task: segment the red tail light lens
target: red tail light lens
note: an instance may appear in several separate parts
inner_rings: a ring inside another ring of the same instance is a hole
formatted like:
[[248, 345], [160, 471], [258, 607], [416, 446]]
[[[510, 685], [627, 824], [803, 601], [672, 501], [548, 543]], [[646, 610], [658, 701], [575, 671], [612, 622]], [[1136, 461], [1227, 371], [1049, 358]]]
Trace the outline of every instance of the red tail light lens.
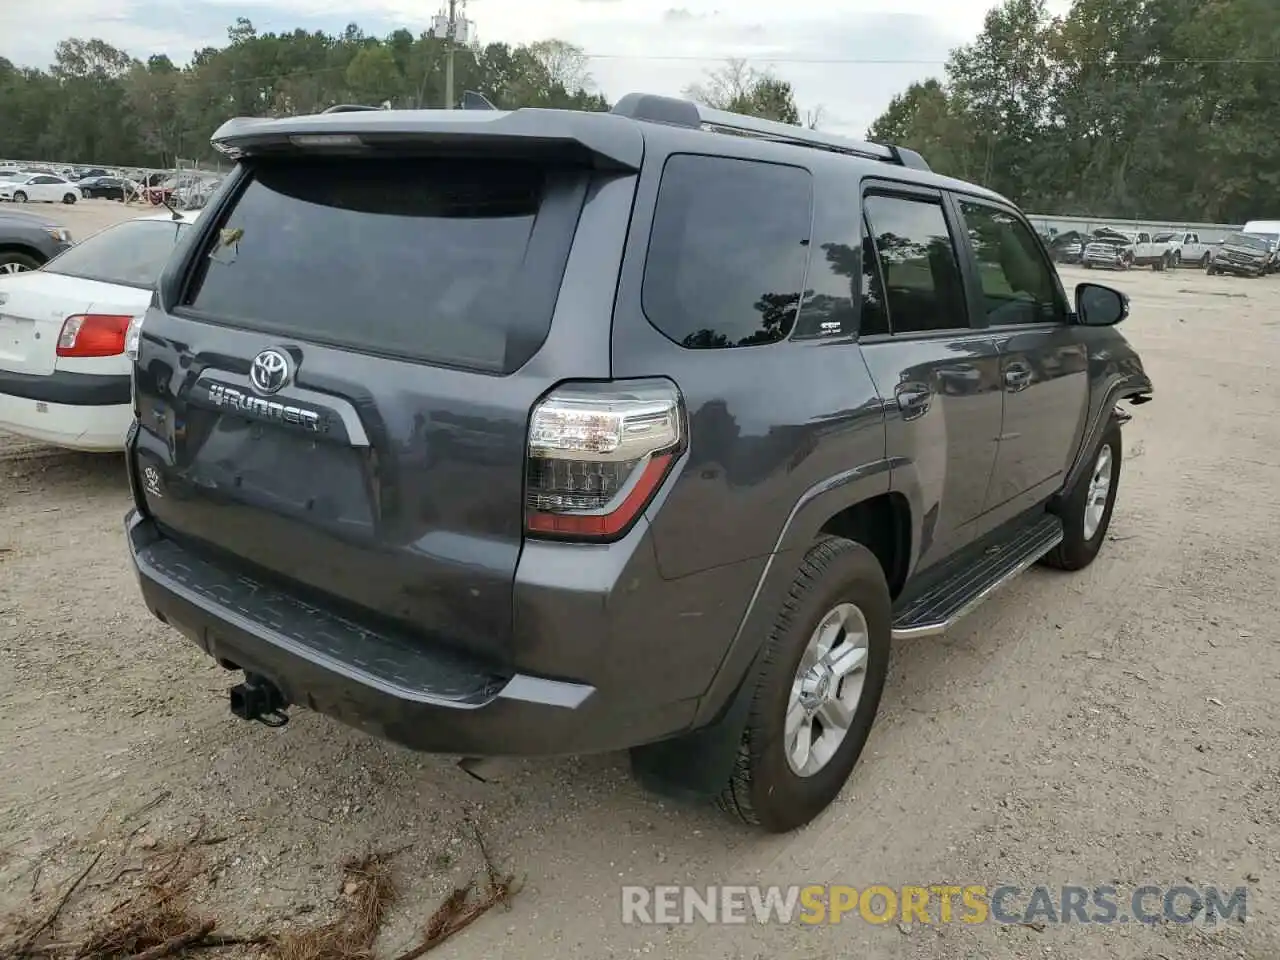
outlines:
[[578, 384], [560, 386], [535, 406], [530, 425], [526, 479], [526, 529], [530, 535], [579, 540], [609, 540], [623, 535], [647, 506], [686, 446], [684, 406], [675, 384], [660, 379], [628, 383]]
[[134, 317], [130, 315], [85, 314], [70, 316], [64, 321], [57, 344], [56, 352], [59, 357], [106, 357], [124, 354], [128, 332]]

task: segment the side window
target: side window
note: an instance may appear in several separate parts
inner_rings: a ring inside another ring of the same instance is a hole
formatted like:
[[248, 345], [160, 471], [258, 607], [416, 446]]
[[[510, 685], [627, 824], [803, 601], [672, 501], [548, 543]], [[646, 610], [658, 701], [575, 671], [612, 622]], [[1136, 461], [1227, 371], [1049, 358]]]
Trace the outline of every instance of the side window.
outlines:
[[872, 194], [865, 201], [868, 232], [880, 269], [889, 324], [894, 334], [963, 328], [969, 325], [955, 249], [940, 202]]
[[689, 349], [729, 348], [777, 342], [791, 333], [802, 296], [812, 221], [812, 177], [803, 169], [752, 161], [694, 155], [672, 155], [665, 164], [656, 205], [642, 287], [642, 307], [649, 321], [669, 339]]
[[1051, 269], [1038, 250], [1034, 237], [1021, 221], [1011, 213], [988, 205], [961, 201], [960, 204], [978, 270], [988, 322], [993, 325], [1064, 321], [1066, 314]]
[[862, 295], [859, 336], [866, 336], [891, 333], [883, 285], [870, 226], [864, 220], [864, 236], [862, 246]]
[[31, 182], [34, 184], [46, 185], [59, 182], [54, 178], [47, 176], [39, 176], [34, 178]]
[[1143, 244], [1150, 242], [1150, 235], [1145, 233], [1139, 233], [1137, 238], [1137, 242]]

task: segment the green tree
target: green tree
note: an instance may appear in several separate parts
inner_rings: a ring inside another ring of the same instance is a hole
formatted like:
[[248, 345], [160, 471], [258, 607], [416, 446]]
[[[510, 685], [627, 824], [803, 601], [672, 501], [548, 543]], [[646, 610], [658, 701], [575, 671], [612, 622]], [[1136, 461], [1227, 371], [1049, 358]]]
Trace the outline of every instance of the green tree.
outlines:
[[796, 125], [801, 121], [791, 85], [768, 71], [757, 70], [741, 59], [730, 59], [719, 69], [707, 72], [703, 81], [686, 88], [683, 95], [713, 108]]

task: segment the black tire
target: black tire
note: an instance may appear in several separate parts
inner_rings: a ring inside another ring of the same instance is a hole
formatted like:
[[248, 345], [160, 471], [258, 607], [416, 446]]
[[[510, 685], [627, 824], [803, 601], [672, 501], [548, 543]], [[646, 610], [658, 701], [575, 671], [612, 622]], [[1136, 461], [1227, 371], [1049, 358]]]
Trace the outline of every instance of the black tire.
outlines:
[[16, 191], [13, 195], [13, 202], [18, 203], [26, 203], [28, 199], [27, 194], [23, 191]]
[[[890, 593], [880, 563], [865, 546], [845, 539], [831, 537], [820, 540], [808, 551], [753, 671], [745, 681], [754, 687], [749, 714], [733, 774], [717, 802], [730, 815], [774, 833], [789, 832], [811, 821], [834, 800], [850, 776], [873, 725], [888, 668], [892, 621]], [[853, 603], [865, 618], [868, 640], [862, 691], [846, 734], [827, 763], [810, 776], [801, 776], [793, 771], [785, 753], [785, 726], [790, 696], [801, 658], [821, 621], [843, 603]]]
[[15, 251], [0, 251], [0, 275], [10, 272], [6, 267], [15, 267], [19, 270], [37, 270], [41, 265], [40, 261], [29, 255]]
[[[1055, 511], [1064, 523], [1064, 540], [1041, 560], [1043, 564], [1060, 570], [1075, 571], [1088, 566], [1096, 557], [1105, 541], [1119, 486], [1122, 458], [1122, 434], [1119, 422], [1113, 418], [1109, 422], [1099, 442], [1090, 455], [1089, 466], [1056, 506]], [[1085, 517], [1094, 475], [1104, 448], [1110, 453], [1109, 483], [1100, 520], [1091, 536], [1085, 537]]]
[[71, 193], [66, 193], [63, 198], [63, 203], [67, 205], [72, 205], [77, 202], [77, 198], [75, 194]]
[[1205, 267], [1205, 271], [1208, 276], [1213, 276], [1217, 275], [1217, 270], [1210, 261]]

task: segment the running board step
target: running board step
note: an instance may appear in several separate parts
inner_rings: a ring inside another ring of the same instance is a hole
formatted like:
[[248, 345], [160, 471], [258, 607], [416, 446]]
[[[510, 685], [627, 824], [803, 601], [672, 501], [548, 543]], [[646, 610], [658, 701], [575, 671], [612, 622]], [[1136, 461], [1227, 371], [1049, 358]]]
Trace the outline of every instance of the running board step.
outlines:
[[1062, 520], [1052, 515], [1046, 515], [1036, 522], [1018, 530], [1010, 539], [993, 545], [977, 562], [967, 566], [914, 600], [896, 613], [893, 626], [893, 638], [900, 639], [934, 636], [943, 633], [1004, 585], [1039, 560], [1063, 540]]

